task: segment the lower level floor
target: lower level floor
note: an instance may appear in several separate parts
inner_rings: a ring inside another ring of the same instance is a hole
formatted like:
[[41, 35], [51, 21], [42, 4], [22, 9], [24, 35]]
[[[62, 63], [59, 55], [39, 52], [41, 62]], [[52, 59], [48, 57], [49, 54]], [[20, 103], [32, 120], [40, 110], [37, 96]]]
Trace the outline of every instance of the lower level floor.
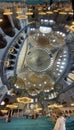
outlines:
[[[34, 130], [32, 129], [37, 130], [53, 130], [55, 123], [54, 121], [53, 123], [49, 117], [43, 117], [35, 119], [31, 119], [31, 118], [26, 119], [25, 117], [21, 118], [22, 117], [18, 118], [12, 118], [10, 122], [6, 122], [5, 118], [1, 119], [0, 120], [0, 129], [3, 130]], [[74, 130], [74, 117], [69, 117], [68, 119], [67, 117], [66, 126], [66, 130]]]

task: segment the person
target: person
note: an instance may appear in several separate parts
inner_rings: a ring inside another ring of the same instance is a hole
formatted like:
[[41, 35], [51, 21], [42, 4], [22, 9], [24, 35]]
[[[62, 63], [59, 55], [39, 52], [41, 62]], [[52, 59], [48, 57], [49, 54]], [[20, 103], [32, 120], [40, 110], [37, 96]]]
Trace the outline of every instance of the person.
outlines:
[[54, 111], [51, 116], [52, 123], [53, 122], [55, 122], [57, 117], [56, 118], [56, 113]]
[[53, 130], [66, 130], [66, 126], [65, 125], [66, 119], [61, 111], [59, 111], [57, 115], [58, 117], [56, 121], [56, 123]]
[[6, 122], [11, 122], [11, 110], [9, 110], [7, 115], [6, 118]]

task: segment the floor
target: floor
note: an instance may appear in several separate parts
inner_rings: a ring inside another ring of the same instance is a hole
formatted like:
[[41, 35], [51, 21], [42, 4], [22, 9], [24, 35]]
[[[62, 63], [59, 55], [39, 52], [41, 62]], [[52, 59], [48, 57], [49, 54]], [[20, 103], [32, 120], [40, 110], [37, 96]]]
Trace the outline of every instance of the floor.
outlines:
[[[0, 122], [0, 129], [3, 130], [53, 130], [54, 124], [54, 122], [53, 124], [50, 118], [43, 118], [45, 117], [41, 118], [33, 119], [28, 118], [30, 119], [20, 118], [12, 118], [11, 122], [8, 122], [8, 123], [4, 120], [6, 119], [1, 119]], [[74, 130], [74, 118], [69, 118], [71, 119], [67, 119], [66, 126], [67, 130]]]

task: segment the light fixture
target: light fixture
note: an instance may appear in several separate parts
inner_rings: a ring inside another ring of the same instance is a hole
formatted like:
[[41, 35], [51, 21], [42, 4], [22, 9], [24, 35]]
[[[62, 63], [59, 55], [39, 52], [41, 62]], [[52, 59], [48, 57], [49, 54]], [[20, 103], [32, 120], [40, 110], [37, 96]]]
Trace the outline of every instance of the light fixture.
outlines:
[[3, 20], [3, 15], [1, 11], [0, 18], [0, 24]]
[[9, 53], [14, 53], [14, 48], [10, 48], [9, 51]]
[[72, 25], [68, 27], [70, 28], [69, 29], [74, 32], [74, 25]]
[[32, 8], [28, 8], [28, 11], [32, 11], [33, 9]]
[[7, 107], [6, 108], [14, 109], [18, 108], [18, 106], [14, 104], [9, 104], [5, 106]]
[[51, 32], [52, 30], [52, 28], [50, 27], [40, 26], [39, 31], [42, 33], [46, 34]]
[[73, 12], [69, 12], [69, 15], [73, 15]]
[[59, 12], [59, 14], [66, 15], [68, 13], [64, 12]]
[[0, 22], [2, 22], [4, 20], [0, 18]]
[[26, 12], [26, 15], [29, 16], [33, 15], [33, 12]]
[[39, 12], [39, 15], [46, 15], [46, 13], [44, 12]]
[[47, 11], [46, 14], [53, 14], [53, 12], [51, 11]]
[[9, 61], [4, 61], [4, 66], [7, 67], [11, 64], [10, 63]]
[[6, 114], [8, 111], [9, 110], [1, 110], [2, 113]]
[[20, 20], [27, 19], [27, 16], [25, 15], [18, 15], [16, 18]]
[[11, 10], [7, 8], [5, 9], [4, 10], [3, 16], [4, 15], [10, 15], [14, 13], [12, 12], [11, 11]]
[[26, 103], [31, 103], [32, 99], [33, 98], [24, 97], [21, 97], [17, 98], [17, 100], [19, 103], [28, 104]]
[[5, 103], [3, 100], [0, 105], [2, 106], [6, 104]]
[[55, 21], [51, 19], [52, 20], [49, 20], [50, 25], [56, 24], [55, 23]]
[[22, 13], [22, 9], [18, 7], [16, 7], [16, 12], [17, 14], [21, 14]]
[[38, 11], [41, 11], [42, 9], [41, 5], [40, 7], [37, 8]]
[[63, 107], [63, 105], [51, 104], [53, 105], [48, 105], [48, 108], [59, 108]]
[[34, 111], [35, 112], [41, 111], [43, 109], [41, 108], [35, 108]]
[[59, 11], [57, 10], [53, 10], [54, 13], [57, 13]]
[[72, 22], [72, 25], [74, 25], [74, 22]]
[[74, 106], [74, 103], [72, 103], [71, 106]]

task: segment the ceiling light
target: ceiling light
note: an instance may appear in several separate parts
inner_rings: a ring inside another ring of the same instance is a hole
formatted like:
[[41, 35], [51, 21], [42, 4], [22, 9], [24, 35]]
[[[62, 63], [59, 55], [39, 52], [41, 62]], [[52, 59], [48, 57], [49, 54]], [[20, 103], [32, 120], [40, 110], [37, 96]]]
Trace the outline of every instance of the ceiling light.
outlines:
[[74, 106], [74, 103], [72, 103], [71, 106]]
[[45, 19], [44, 22], [48, 22], [48, 19]]
[[47, 84], [46, 80], [45, 82], [44, 80], [44, 84]]
[[42, 22], [45, 20], [41, 19], [41, 23]]
[[39, 12], [39, 15], [46, 15], [46, 13], [44, 12]]
[[65, 68], [63, 67], [65, 66], [60, 66], [61, 69]]
[[58, 61], [57, 64], [60, 64], [60, 61]]
[[69, 12], [69, 15], [73, 15], [73, 12]]
[[32, 85], [35, 87], [36, 85], [37, 84]]
[[56, 42], [55, 38], [53, 41], [54, 42]]
[[7, 114], [8, 110], [1, 110], [2, 113]]
[[60, 64], [64, 65], [67, 63], [63, 62]]
[[45, 13], [49, 14], [53, 14], [53, 12], [52, 11], [48, 11]]
[[10, 63], [9, 61], [5, 61], [4, 64], [5, 67], [7, 67], [11, 64]]
[[59, 11], [57, 10], [53, 10], [53, 12], [57, 13]]
[[50, 25], [56, 24], [55, 23], [55, 21], [53, 20], [49, 20]]
[[60, 35], [62, 35], [62, 32], [60, 32]]
[[63, 37], [65, 37], [65, 34], [62, 34]]
[[59, 72], [60, 72], [64, 71], [60, 69]]
[[58, 70], [59, 70], [59, 68], [55, 69]]
[[23, 79], [26, 80], [26, 78]]
[[40, 83], [39, 86], [42, 86]]
[[5, 102], [3, 100], [0, 105], [3, 106], [1, 105], [5, 105]]
[[20, 97], [22, 98], [17, 98], [17, 101], [20, 103], [26, 104], [31, 103], [32, 99], [27, 97]]
[[57, 35], [58, 34], [61, 32], [57, 31]]
[[66, 61], [68, 59], [64, 58], [63, 61]]
[[4, 20], [0, 18], [0, 22], [2, 22]]
[[74, 26], [74, 21], [72, 23]]
[[56, 66], [58, 67], [61, 66], [57, 64]]
[[3, 15], [9, 15], [13, 14], [10, 9], [7, 9], [7, 7], [4, 11]]
[[68, 13], [64, 12], [59, 12], [59, 14], [66, 15]]
[[40, 26], [39, 31], [42, 33], [50, 33], [52, 30], [52, 28], [50, 27]]
[[26, 15], [29, 16], [33, 15], [33, 12], [26, 12]]
[[60, 73], [59, 73], [56, 75], [60, 76]]
[[14, 109], [18, 108], [18, 106], [14, 104], [10, 104], [5, 106], [7, 107], [6, 108]]
[[62, 55], [61, 55], [58, 57], [62, 58]]
[[18, 7], [16, 9], [16, 13], [19, 14], [23, 13], [22, 12], [22, 9]]
[[23, 19], [21, 20], [26, 19], [27, 19], [27, 16], [25, 15], [19, 15], [15, 18], [19, 19]]
[[61, 59], [58, 59], [58, 61], [61, 61]]
[[31, 82], [28, 82], [28, 86], [30, 83]]
[[19, 86], [16, 86], [16, 88], [19, 88]]
[[49, 5], [48, 10], [50, 10], [50, 6]]

